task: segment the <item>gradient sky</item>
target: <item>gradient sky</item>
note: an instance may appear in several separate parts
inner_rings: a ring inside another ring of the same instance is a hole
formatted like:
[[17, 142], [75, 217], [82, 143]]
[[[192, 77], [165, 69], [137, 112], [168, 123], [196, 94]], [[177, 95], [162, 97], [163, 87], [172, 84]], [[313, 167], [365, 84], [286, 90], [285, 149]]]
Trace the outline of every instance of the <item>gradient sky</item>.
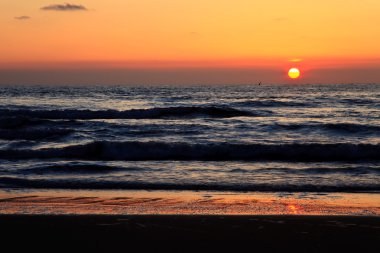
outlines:
[[[0, 84], [210, 84], [255, 83], [259, 81], [266, 83], [380, 83], [380, 0], [375, 0], [267, 0], [263, 1], [243, 0], [73, 0], [67, 3], [54, 0], [0, 0]], [[302, 73], [301, 80], [291, 81], [286, 74], [290, 67], [299, 67]]]

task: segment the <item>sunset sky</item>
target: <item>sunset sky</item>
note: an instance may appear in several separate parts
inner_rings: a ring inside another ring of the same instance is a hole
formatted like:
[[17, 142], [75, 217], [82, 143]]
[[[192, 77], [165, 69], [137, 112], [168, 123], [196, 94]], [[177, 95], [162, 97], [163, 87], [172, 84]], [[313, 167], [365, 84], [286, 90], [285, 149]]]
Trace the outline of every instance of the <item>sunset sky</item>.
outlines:
[[[380, 83], [380, 0], [375, 0], [268, 0], [262, 1], [242, 0], [71, 0], [67, 2], [52, 0], [0, 0], [0, 84], [198, 84], [271, 83]], [[292, 66], [300, 69], [301, 77], [295, 81], [288, 78], [287, 72]]]

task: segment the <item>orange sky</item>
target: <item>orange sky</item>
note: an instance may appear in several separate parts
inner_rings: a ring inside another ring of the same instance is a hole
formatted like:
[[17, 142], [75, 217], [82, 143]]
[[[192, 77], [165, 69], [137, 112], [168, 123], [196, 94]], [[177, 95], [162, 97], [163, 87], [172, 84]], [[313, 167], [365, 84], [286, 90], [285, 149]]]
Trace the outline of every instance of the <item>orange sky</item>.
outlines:
[[[240, 83], [253, 83], [260, 81], [267, 83], [333, 83], [380, 82], [380, 2], [376, 0], [302, 0], [268, 0], [264, 1], [238, 0], [78, 0], [69, 1], [70, 5], [54, 0], [0, 0], [0, 84], [55, 84], [143, 84]], [[290, 82], [285, 73], [293, 66], [300, 68], [303, 77], [299, 80]]]

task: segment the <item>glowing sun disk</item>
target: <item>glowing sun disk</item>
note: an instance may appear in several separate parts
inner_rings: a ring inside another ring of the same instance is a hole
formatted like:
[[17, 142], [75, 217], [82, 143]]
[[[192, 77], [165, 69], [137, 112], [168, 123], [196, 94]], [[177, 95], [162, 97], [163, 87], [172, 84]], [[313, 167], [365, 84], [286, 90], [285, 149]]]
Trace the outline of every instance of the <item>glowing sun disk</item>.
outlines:
[[300, 73], [299, 69], [295, 68], [291, 68], [288, 72], [288, 76], [293, 79], [295, 79], [299, 78], [300, 74]]

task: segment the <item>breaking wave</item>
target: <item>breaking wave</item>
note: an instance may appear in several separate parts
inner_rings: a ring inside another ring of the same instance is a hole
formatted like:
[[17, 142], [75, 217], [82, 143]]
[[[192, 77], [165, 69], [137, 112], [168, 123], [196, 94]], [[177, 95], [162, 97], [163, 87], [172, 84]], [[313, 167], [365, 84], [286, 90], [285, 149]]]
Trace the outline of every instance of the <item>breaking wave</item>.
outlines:
[[56, 165], [37, 166], [25, 169], [21, 169], [17, 170], [17, 173], [38, 174], [95, 174], [99, 173], [100, 174], [110, 173], [120, 171], [127, 172], [132, 172], [134, 171], [139, 172], [147, 170], [146, 168], [132, 167], [125, 167], [113, 166], [94, 164], [54, 164]]
[[282, 192], [376, 192], [380, 191], [380, 187], [378, 184], [358, 185], [320, 185], [302, 184], [298, 185], [288, 184], [273, 184], [268, 183], [256, 184], [220, 184], [208, 183], [204, 184], [200, 183], [179, 183], [156, 183], [129, 181], [105, 181], [83, 180], [73, 180], [57, 179], [53, 180], [39, 179], [29, 179], [13, 177], [0, 177], [0, 187], [15, 188], [58, 189], [114, 189], [137, 190], [193, 190], [197, 191], [201, 190], [208, 191], [239, 191]]
[[2, 109], [0, 111], [0, 115], [3, 117], [17, 116], [21, 117], [45, 119], [78, 119], [82, 120], [95, 119], [141, 119], [176, 118], [189, 118], [204, 117], [223, 118], [245, 116], [256, 116], [256, 114], [249, 112], [228, 107], [211, 107], [191, 106], [189, 107], [172, 107], [162, 108], [140, 109], [134, 109], [122, 111], [112, 110], [100, 110], [96, 111], [90, 110], [75, 110], [71, 109], [59, 110], [26, 110], [22, 109], [18, 110]]
[[364, 144], [285, 144], [281, 145], [251, 144], [234, 144], [224, 143], [202, 144], [177, 143], [155, 142], [120, 142], [98, 141], [80, 145], [74, 145], [61, 148], [50, 148], [34, 150], [0, 150], [0, 159], [41, 159], [58, 158], [73, 159], [96, 160], [123, 160], [127, 161], [160, 160], [179, 160], [222, 161], [245, 160], [249, 161], [262, 160], [316, 161], [357, 161], [361, 160], [376, 161], [380, 161], [380, 145]]
[[60, 138], [68, 135], [73, 132], [75, 131], [71, 129], [48, 128], [39, 128], [37, 129], [15, 130], [14, 131], [10, 130], [0, 130], [0, 139], [7, 140], [35, 140], [56, 138]]

